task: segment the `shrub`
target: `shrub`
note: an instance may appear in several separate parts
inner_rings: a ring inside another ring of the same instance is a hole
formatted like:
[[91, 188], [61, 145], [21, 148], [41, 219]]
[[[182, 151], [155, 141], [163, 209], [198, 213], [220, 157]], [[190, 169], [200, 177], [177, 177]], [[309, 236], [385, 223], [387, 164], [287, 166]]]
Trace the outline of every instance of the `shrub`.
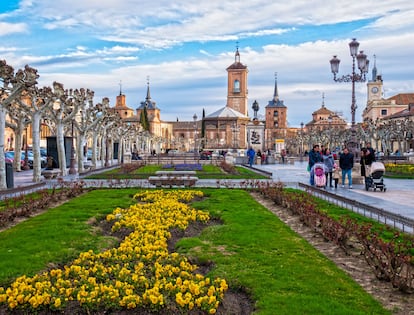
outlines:
[[225, 161], [221, 161], [220, 166], [223, 171], [229, 174], [235, 175], [239, 173], [238, 172], [234, 165], [226, 163]]
[[132, 173], [143, 166], [141, 163], [123, 163], [121, 166], [121, 173], [123, 174], [127, 174]]

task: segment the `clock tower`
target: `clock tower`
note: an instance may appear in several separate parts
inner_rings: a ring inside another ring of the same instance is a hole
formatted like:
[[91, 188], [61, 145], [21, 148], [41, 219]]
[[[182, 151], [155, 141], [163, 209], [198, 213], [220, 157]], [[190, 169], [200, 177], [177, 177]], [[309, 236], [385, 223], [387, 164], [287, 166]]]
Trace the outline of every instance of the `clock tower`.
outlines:
[[367, 84], [367, 101], [376, 101], [381, 99], [382, 97], [383, 81], [381, 76], [379, 74], [374, 81], [369, 81]]
[[248, 72], [247, 67], [240, 62], [240, 54], [237, 47], [235, 55], [235, 59], [234, 63], [227, 68], [228, 76], [228, 87], [227, 102], [226, 106], [231, 108], [241, 113], [246, 116], [248, 116], [248, 108], [247, 104], [248, 100], [247, 77]]
[[367, 84], [367, 102], [381, 100], [381, 99], [383, 95], [382, 90], [383, 92], [383, 83], [382, 76], [377, 74], [376, 62], [375, 55], [374, 56], [374, 66], [372, 70], [372, 78]]

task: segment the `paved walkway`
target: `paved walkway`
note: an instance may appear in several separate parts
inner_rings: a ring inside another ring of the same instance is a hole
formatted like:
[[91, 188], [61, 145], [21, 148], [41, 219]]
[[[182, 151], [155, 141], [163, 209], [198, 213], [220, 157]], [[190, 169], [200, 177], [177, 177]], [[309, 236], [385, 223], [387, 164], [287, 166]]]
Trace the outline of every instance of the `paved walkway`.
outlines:
[[[354, 189], [342, 188], [340, 186], [336, 189], [332, 188], [328, 188], [328, 190], [342, 196], [362, 202], [403, 216], [409, 218], [414, 219], [414, 205], [411, 199], [414, 193], [414, 180], [386, 179], [385, 177], [384, 182], [387, 188], [387, 192], [382, 192], [378, 190], [375, 192], [371, 190], [366, 191], [364, 185], [353, 185]], [[258, 169], [272, 173], [272, 179], [275, 181], [282, 181], [286, 186], [298, 188], [298, 182], [309, 183], [309, 174], [306, 169], [307, 162], [303, 162], [295, 162], [295, 164], [277, 164], [257, 165], [253, 166]], [[14, 188], [32, 185], [32, 170], [28, 170], [14, 173]], [[217, 182], [214, 180], [198, 180], [196, 187], [217, 187]], [[147, 180], [141, 180], [136, 183], [141, 187], [151, 187]], [[65, 177], [65, 181], [75, 180], [79, 178], [77, 175], [69, 175]], [[50, 184], [54, 181], [48, 181]], [[230, 182], [229, 180], [222, 180]]]
[[[403, 216], [409, 218], [414, 219], [414, 206], [412, 199], [414, 192], [414, 180], [390, 179], [384, 177], [384, 183], [387, 189], [385, 193], [378, 190], [375, 192], [371, 189], [367, 192], [364, 185], [353, 184], [353, 189], [341, 188], [341, 184], [337, 189], [332, 188], [328, 188], [328, 190], [342, 196], [362, 202]], [[258, 165], [254, 167], [273, 173], [272, 179], [276, 181], [280, 181], [291, 187], [298, 187], [298, 182], [309, 184], [309, 174], [306, 169], [307, 167], [307, 162], [295, 162], [295, 164], [280, 164]]]

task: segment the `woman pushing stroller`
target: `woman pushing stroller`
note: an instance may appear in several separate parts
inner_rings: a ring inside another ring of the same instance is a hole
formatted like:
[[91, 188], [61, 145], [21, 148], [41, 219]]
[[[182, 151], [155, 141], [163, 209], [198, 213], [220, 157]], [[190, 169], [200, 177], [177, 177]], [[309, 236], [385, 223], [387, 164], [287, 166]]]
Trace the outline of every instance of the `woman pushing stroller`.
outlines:
[[368, 177], [370, 174], [370, 168], [373, 162], [375, 162], [375, 155], [373, 149], [370, 149], [370, 146], [365, 147], [367, 148], [362, 148], [361, 151], [361, 158], [360, 162], [361, 166], [361, 176], [366, 177]]

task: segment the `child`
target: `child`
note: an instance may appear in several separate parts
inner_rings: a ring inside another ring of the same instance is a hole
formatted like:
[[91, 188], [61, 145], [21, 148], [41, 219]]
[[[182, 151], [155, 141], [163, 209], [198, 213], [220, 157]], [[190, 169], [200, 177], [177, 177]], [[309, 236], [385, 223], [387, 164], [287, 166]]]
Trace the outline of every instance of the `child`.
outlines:
[[332, 178], [333, 178], [335, 185], [335, 189], [337, 188], [340, 176], [341, 171], [340, 170], [339, 165], [335, 162], [333, 166]]

